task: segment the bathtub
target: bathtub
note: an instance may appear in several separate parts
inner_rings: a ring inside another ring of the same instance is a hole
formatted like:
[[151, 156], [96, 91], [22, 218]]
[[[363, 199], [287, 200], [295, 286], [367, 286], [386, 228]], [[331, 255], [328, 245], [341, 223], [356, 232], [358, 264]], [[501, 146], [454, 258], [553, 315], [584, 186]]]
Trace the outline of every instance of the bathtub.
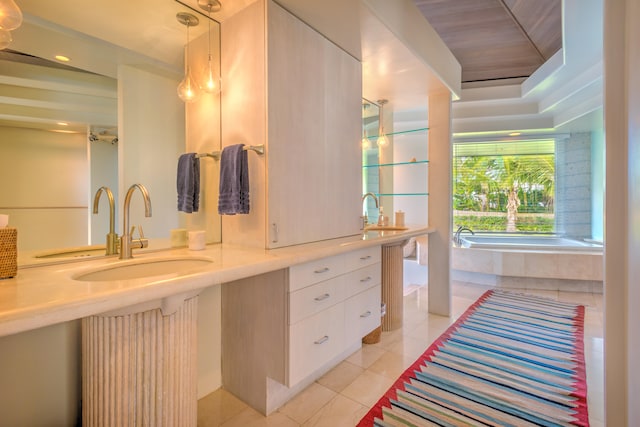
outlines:
[[603, 249], [602, 244], [556, 236], [524, 235], [476, 235], [462, 234], [459, 245], [454, 245], [452, 251], [452, 277], [456, 280], [508, 288], [577, 291], [602, 293], [603, 274]]
[[572, 251], [602, 251], [602, 244], [600, 243], [555, 236], [523, 235], [506, 236], [502, 235], [461, 235], [461, 246], [464, 248], [489, 249], [524, 250]]

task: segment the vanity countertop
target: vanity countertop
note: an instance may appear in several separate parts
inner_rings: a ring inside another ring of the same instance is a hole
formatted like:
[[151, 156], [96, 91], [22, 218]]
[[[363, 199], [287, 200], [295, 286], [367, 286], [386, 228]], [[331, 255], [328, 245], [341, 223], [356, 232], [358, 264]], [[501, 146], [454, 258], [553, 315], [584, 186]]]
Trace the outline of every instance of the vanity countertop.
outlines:
[[[205, 250], [193, 251], [183, 248], [136, 254], [132, 260], [122, 261], [115, 257], [20, 269], [15, 278], [0, 280], [0, 336], [8, 335], [62, 322], [132, 306], [185, 293], [189, 293], [215, 285], [261, 274], [317, 259], [375, 245], [389, 244], [413, 237], [431, 233], [434, 229], [424, 226], [411, 226], [405, 231], [366, 231], [359, 235], [271, 250], [224, 244], [207, 245]], [[82, 272], [107, 267], [114, 264], [176, 257], [193, 257], [211, 259], [211, 264], [192, 273], [181, 275], [174, 274], [126, 280], [102, 281], [79, 281], [71, 278]]]

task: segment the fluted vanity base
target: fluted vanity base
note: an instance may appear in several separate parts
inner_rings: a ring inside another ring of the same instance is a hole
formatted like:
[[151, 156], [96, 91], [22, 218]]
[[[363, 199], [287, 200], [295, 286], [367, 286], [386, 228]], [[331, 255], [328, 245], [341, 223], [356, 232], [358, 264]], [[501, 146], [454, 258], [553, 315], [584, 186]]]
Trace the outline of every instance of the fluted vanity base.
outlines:
[[91, 316], [82, 320], [83, 372], [83, 426], [197, 426], [197, 362], [196, 358], [197, 328], [197, 296], [183, 301], [172, 314], [166, 315], [158, 308], [135, 313]]
[[392, 331], [402, 327], [403, 321], [403, 247], [406, 242], [402, 241], [394, 244], [382, 246], [382, 302], [386, 304], [386, 314], [382, 319], [382, 331]]

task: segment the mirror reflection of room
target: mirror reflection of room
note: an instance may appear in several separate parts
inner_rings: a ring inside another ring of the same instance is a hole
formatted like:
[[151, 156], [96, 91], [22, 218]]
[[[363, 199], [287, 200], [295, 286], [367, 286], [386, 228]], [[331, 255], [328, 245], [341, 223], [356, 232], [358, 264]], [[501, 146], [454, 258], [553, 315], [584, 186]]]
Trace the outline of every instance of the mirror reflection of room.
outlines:
[[[99, 188], [110, 189], [115, 203], [114, 232], [122, 236], [123, 197], [128, 187], [136, 183], [146, 185], [153, 203], [154, 215], [147, 219], [138, 200], [131, 204], [132, 225], [142, 225], [153, 250], [170, 247], [170, 230], [193, 227], [207, 230], [207, 243], [221, 241], [220, 219], [208, 213], [186, 215], [176, 210], [176, 169], [178, 157], [187, 151], [206, 152], [220, 150], [219, 93], [202, 96], [196, 109], [178, 98], [177, 87], [182, 78], [185, 58], [185, 28], [175, 18], [177, 13], [191, 10], [179, 2], [169, 2], [157, 16], [143, 9], [129, 10], [131, 5], [108, 2], [95, 4], [95, 8], [125, 9], [129, 19], [115, 32], [107, 22], [87, 22], [80, 9], [61, 12], [59, 6], [26, 0], [19, 3], [25, 20], [12, 34], [11, 44], [0, 52], [0, 82], [7, 89], [0, 106], [0, 213], [9, 215], [9, 226], [18, 228], [18, 262], [20, 266], [40, 264], [43, 259], [73, 249], [83, 249], [82, 256], [105, 255], [111, 219], [106, 190], [97, 201], [97, 214], [93, 205]], [[207, 62], [218, 69], [220, 54], [219, 23], [202, 11], [199, 26], [190, 29], [191, 65], [197, 75]], [[202, 161], [203, 178], [216, 185], [218, 162]], [[154, 30], [140, 34], [135, 25], [128, 25], [136, 16]], [[66, 52], [67, 60], [53, 57]], [[200, 109], [208, 111], [207, 121]]]
[[102, 209], [101, 215], [91, 216], [88, 196], [94, 181], [111, 188], [116, 198], [118, 190], [117, 179], [118, 134], [117, 123], [117, 83], [115, 79], [91, 73], [52, 61], [8, 49], [0, 52], [1, 80], [10, 93], [3, 105], [4, 112], [0, 124], [0, 211], [10, 216], [10, 224], [19, 229], [19, 248], [25, 251], [103, 243], [109, 220], [108, 209]]

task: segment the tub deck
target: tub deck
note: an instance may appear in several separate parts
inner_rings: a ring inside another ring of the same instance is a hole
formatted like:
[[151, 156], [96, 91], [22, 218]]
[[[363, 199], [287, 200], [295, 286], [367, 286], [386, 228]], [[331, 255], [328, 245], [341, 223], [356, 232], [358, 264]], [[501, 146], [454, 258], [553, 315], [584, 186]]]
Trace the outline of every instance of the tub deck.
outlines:
[[461, 238], [462, 247], [454, 246], [452, 252], [452, 262], [453, 278], [457, 280], [501, 287], [521, 289], [563, 290], [601, 293], [603, 276], [603, 250], [601, 244], [551, 236], [499, 236], [465, 235]]

